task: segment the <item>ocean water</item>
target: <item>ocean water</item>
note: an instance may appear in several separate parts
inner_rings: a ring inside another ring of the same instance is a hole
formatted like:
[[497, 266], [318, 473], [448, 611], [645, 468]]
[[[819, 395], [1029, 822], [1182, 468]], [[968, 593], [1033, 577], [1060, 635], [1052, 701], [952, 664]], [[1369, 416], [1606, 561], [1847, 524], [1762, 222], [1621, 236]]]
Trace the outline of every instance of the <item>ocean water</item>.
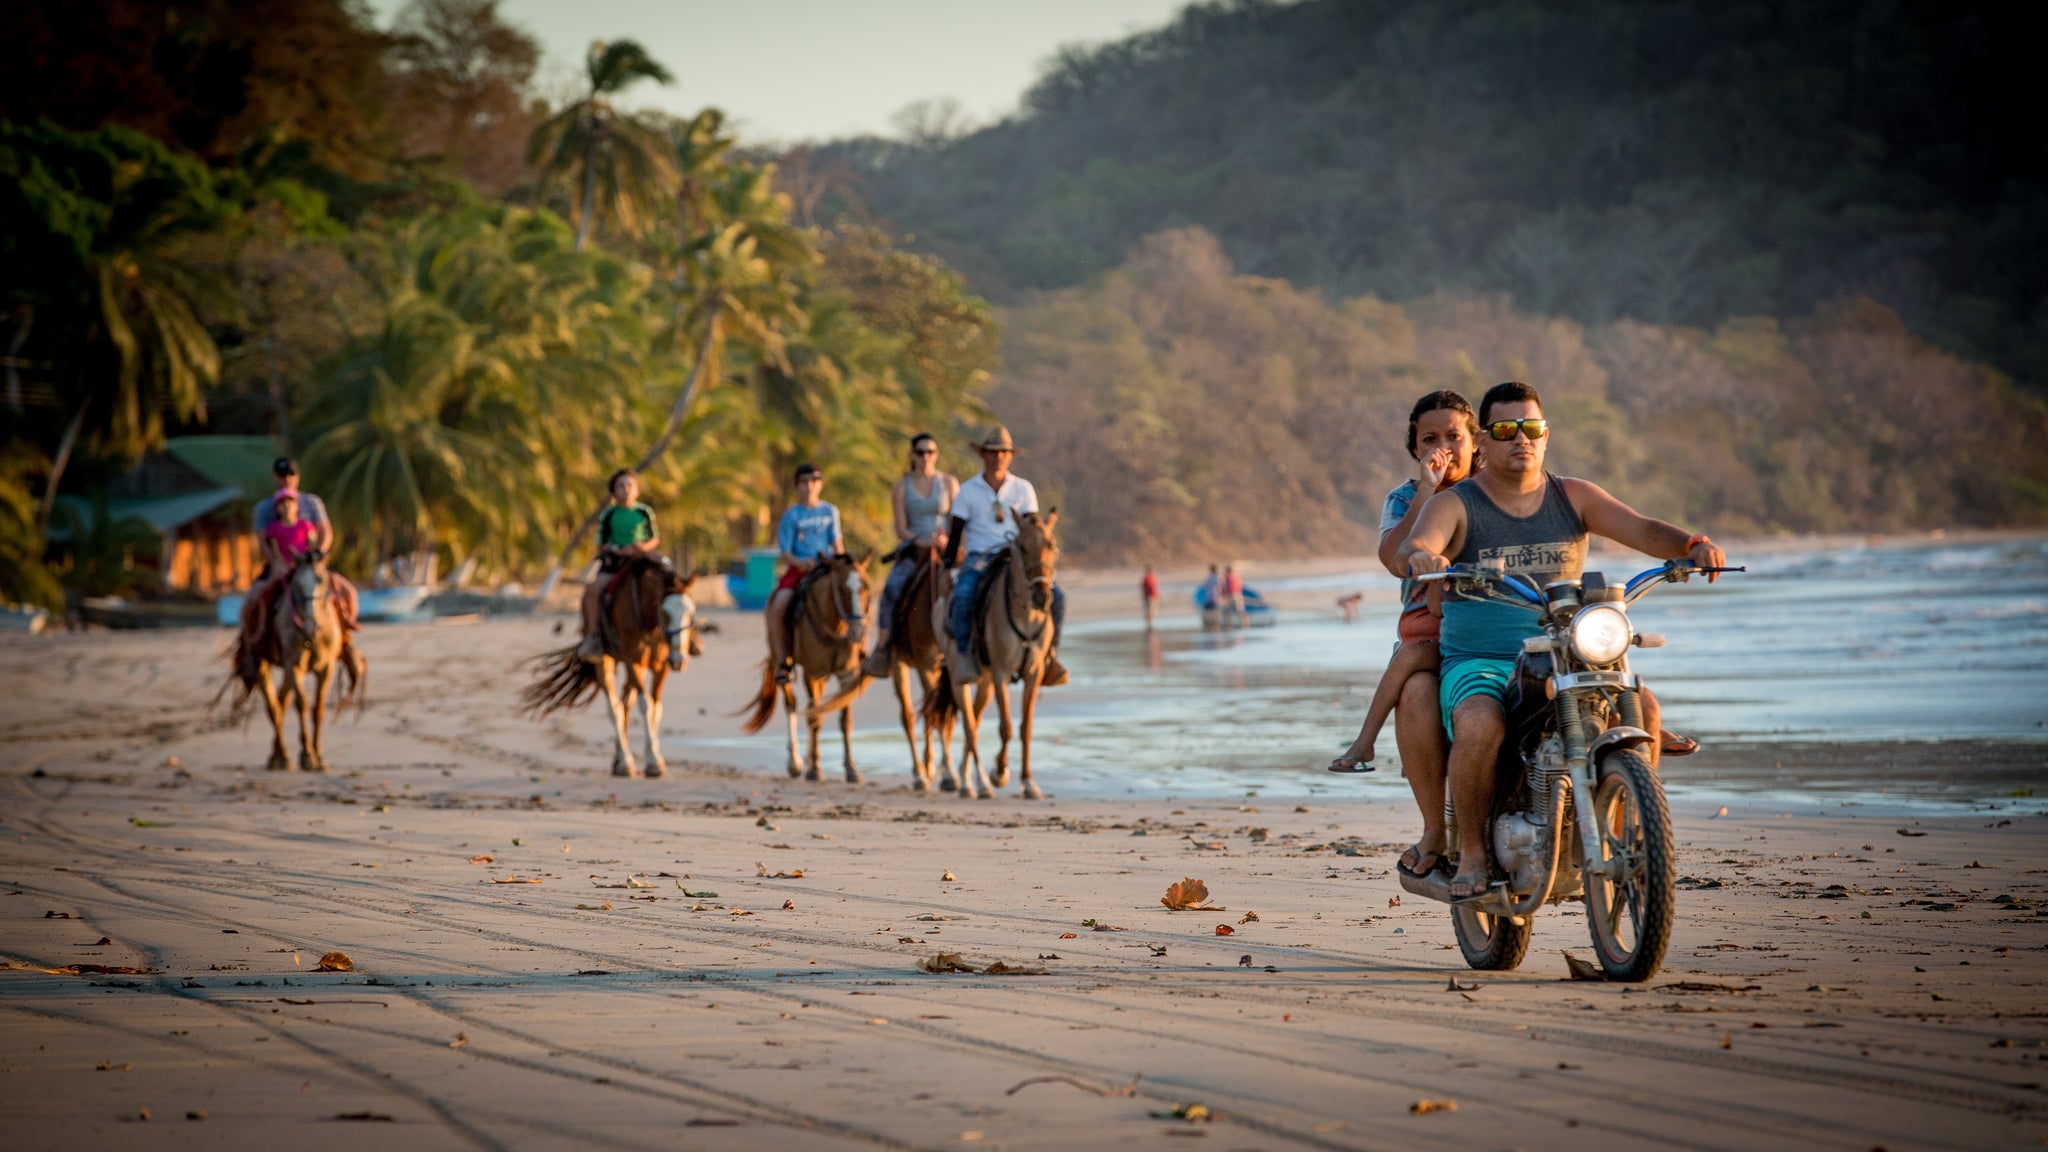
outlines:
[[[1702, 753], [1667, 763], [1665, 778], [1675, 797], [1739, 796], [1760, 802], [1890, 807], [2027, 805], [2035, 788], [2048, 807], [2048, 539], [1964, 544], [1916, 543], [1766, 552], [1732, 558], [1751, 572], [1654, 590], [1631, 611], [1639, 630], [1665, 633], [1669, 645], [1632, 657], [1666, 705], [1666, 726], [1701, 739]], [[1380, 740], [1382, 771], [1365, 777], [1335, 777], [1322, 769], [1353, 735], [1392, 648], [1393, 608], [1387, 603], [1347, 626], [1332, 609], [1283, 611], [1274, 627], [1222, 634], [1202, 631], [1191, 616], [1167, 619], [1150, 634], [1136, 618], [1074, 624], [1062, 649], [1074, 682], [1041, 695], [1033, 764], [1042, 786], [1053, 794], [1267, 795], [1356, 794], [1405, 798], [1390, 723]], [[869, 773], [908, 770], [892, 704], [873, 692], [860, 714], [855, 747]], [[1260, 582], [1276, 601], [1327, 604], [1341, 590], [1392, 588], [1385, 572]], [[1621, 576], [1650, 565], [1598, 554], [1589, 565]], [[992, 707], [984, 728], [984, 751], [992, 758], [996, 732]]]

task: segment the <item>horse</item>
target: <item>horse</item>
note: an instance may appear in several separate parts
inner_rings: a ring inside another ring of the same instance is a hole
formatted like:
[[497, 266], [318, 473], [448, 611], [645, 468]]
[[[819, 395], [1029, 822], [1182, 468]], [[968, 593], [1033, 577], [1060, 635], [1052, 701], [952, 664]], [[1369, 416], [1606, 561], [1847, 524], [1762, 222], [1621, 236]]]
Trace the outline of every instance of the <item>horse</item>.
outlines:
[[[950, 582], [930, 547], [919, 553], [901, 557], [896, 562], [918, 565], [901, 592], [896, 612], [897, 627], [891, 634], [887, 656], [902, 726], [910, 751], [914, 772], [914, 789], [918, 792], [930, 792], [934, 783], [933, 737], [936, 732], [938, 757], [943, 764], [944, 776], [938, 787], [949, 792], [958, 789], [959, 783], [950, 753], [951, 721], [940, 724], [921, 717], [923, 702], [929, 701], [937, 688], [944, 653], [939, 638], [943, 626], [937, 622], [941, 614], [934, 611], [948, 600]], [[805, 716], [812, 719], [849, 707], [865, 688], [864, 680], [807, 709]], [[909, 683], [914, 676], [919, 681], [921, 692], [919, 708], [913, 710]], [[920, 718], [923, 725], [922, 749], [917, 735]]]
[[[367, 663], [358, 652], [343, 659], [345, 636], [324, 554], [314, 551], [301, 556], [283, 578], [269, 613], [270, 626], [249, 651], [239, 636], [228, 657], [235, 668], [215, 698], [239, 686], [230, 715], [239, 719], [259, 687], [273, 727], [273, 743], [266, 767], [273, 771], [290, 771], [293, 765], [285, 744], [284, 725], [286, 706], [295, 706], [299, 723], [300, 771], [326, 772], [321, 735], [331, 681], [338, 667], [343, 680], [336, 713], [352, 703], [360, 713], [365, 695]], [[309, 708], [304, 679], [310, 674], [315, 682]], [[274, 684], [272, 670], [283, 673]]]
[[[827, 679], [836, 679], [843, 695], [861, 683], [859, 664], [871, 591], [866, 575], [871, 556], [854, 557], [844, 554], [828, 557], [820, 554], [817, 568], [802, 581], [789, 615], [792, 654], [813, 707], [824, 697]], [[789, 683], [777, 684], [772, 657], [763, 663], [763, 680], [758, 694], [742, 712], [752, 710], [742, 728], [750, 734], [759, 731], [773, 715], [779, 696], [788, 717], [788, 774], [792, 779], [805, 774], [805, 762], [799, 753], [795, 688]], [[855, 766], [851, 744], [851, 702], [840, 709], [845, 781], [858, 784], [862, 779]], [[822, 716], [808, 713], [809, 747], [807, 779], [822, 780], [819, 748]]]
[[612, 775], [630, 778], [642, 775], [629, 746], [629, 709], [635, 695], [639, 698], [645, 737], [645, 777], [655, 779], [667, 774], [659, 746], [662, 689], [668, 674], [685, 670], [690, 656], [701, 652], [696, 637], [695, 606], [688, 593], [698, 576], [681, 574], [657, 557], [645, 553], [629, 556], [617, 574], [600, 619], [603, 653], [596, 662], [580, 659], [577, 644], [544, 653], [533, 661], [540, 679], [523, 691], [521, 713], [538, 719], [557, 711], [578, 707], [602, 691], [612, 718], [615, 741]]
[[[1001, 742], [993, 776], [995, 789], [1008, 783], [1008, 755], [1012, 732], [1008, 682], [1021, 680], [1021, 795], [1028, 800], [1043, 798], [1030, 770], [1030, 742], [1035, 707], [1053, 637], [1051, 607], [1058, 550], [1055, 535], [1057, 509], [1042, 516], [1031, 512], [1018, 517], [1018, 534], [999, 561], [982, 578], [988, 589], [985, 611], [973, 623], [988, 658], [978, 663], [970, 652], [962, 653], [948, 635], [945, 660], [936, 690], [926, 699], [926, 719], [944, 724], [956, 714], [964, 717], [962, 797], [991, 798], [990, 777], [983, 771], [978, 744], [978, 726], [991, 692], [999, 705]], [[943, 620], [946, 604], [935, 605], [934, 620]]]

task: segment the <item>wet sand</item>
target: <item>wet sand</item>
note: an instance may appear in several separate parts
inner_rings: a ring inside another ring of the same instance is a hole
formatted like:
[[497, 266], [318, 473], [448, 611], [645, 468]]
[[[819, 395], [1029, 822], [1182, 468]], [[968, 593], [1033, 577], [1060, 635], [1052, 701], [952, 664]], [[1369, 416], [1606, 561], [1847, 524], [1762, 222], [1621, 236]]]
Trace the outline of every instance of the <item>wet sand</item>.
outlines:
[[[266, 730], [205, 717], [221, 635], [200, 631], [0, 638], [0, 1064], [0, 1146], [22, 1149], [190, 1144], [307, 1148], [1057, 1148], [1213, 1146], [1219, 1148], [1964, 1148], [2033, 1146], [2048, 1135], [2048, 825], [2036, 801], [1946, 818], [1676, 805], [1683, 892], [1666, 972], [1640, 988], [1570, 981], [1560, 949], [1590, 955], [1578, 906], [1546, 909], [1520, 972], [1473, 973], [1458, 960], [1444, 911], [1400, 894], [1390, 869], [1414, 822], [1403, 804], [1331, 791], [1313, 800], [1065, 797], [1049, 754], [1043, 803], [913, 794], [901, 747], [863, 763], [868, 784], [841, 783], [829, 741], [826, 783], [789, 782], [773, 749], [729, 747], [713, 765], [694, 741], [730, 739], [759, 648], [752, 618], [724, 615], [725, 631], [667, 693], [671, 779], [613, 780], [605, 721], [595, 709], [538, 724], [508, 714], [525, 656], [556, 643], [554, 616], [371, 629], [371, 710], [329, 728], [329, 776], [265, 773]], [[924, 974], [916, 964], [937, 952], [1046, 969], [1046, 975]], [[1158, 897], [1183, 875], [1206, 881], [1218, 912], [1167, 912]], [[347, 953], [353, 972], [313, 972], [328, 951]], [[1176, 1103], [1213, 1112], [1201, 1125], [1169, 1118]], [[1457, 1111], [1411, 1112], [1421, 1100], [1456, 1100]], [[145, 971], [51, 973], [76, 964]]]

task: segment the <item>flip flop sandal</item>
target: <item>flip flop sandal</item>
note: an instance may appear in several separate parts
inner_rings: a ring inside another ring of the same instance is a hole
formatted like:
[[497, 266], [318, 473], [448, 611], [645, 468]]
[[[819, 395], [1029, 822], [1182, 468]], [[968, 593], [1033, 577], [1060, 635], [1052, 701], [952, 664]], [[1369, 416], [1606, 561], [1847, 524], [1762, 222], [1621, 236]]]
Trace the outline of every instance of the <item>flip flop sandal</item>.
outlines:
[[1700, 746], [1697, 740], [1680, 734], [1666, 732], [1660, 743], [1660, 751], [1663, 756], [1681, 757], [1697, 752]]
[[[1455, 903], [1476, 899], [1485, 896], [1491, 889], [1494, 880], [1489, 876], [1471, 877], [1459, 876], [1454, 878], [1451, 884], [1451, 901]], [[1465, 895], [1459, 895], [1456, 890], [1461, 883], [1469, 889]]]
[[1345, 773], [1349, 774], [1368, 773], [1376, 771], [1376, 766], [1369, 759], [1352, 756], [1342, 756], [1332, 761], [1327, 767], [1327, 771], [1334, 773]]
[[[1421, 853], [1417, 846], [1411, 846], [1397, 862], [1397, 868], [1404, 874], [1417, 879], [1424, 879], [1439, 870], [1446, 860], [1442, 853]], [[1430, 863], [1426, 869], [1420, 866], [1425, 860]], [[1415, 860], [1415, 866], [1411, 867], [1409, 862], [1411, 857]]]

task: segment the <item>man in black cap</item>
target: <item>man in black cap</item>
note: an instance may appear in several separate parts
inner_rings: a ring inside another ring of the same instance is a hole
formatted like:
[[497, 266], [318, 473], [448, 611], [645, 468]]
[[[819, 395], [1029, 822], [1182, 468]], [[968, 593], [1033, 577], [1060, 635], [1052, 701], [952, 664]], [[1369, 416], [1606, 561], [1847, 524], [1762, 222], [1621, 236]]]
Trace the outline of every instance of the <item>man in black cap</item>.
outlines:
[[[253, 529], [264, 551], [264, 566], [245, 594], [241, 615], [241, 643], [237, 650], [244, 654], [244, 676], [253, 676], [256, 651], [269, 610], [272, 590], [285, 570], [267, 542], [267, 528], [277, 520], [276, 502], [281, 494], [290, 492], [297, 501], [299, 519], [312, 524], [315, 535], [312, 549], [322, 554], [330, 554], [334, 543], [334, 526], [319, 496], [299, 491], [300, 473], [294, 459], [281, 455], [273, 462], [274, 492], [256, 503], [253, 512]], [[342, 659], [352, 665], [361, 658], [353, 650], [351, 634], [359, 628], [357, 617], [357, 589], [343, 575], [330, 572], [336, 605], [344, 627]]]

